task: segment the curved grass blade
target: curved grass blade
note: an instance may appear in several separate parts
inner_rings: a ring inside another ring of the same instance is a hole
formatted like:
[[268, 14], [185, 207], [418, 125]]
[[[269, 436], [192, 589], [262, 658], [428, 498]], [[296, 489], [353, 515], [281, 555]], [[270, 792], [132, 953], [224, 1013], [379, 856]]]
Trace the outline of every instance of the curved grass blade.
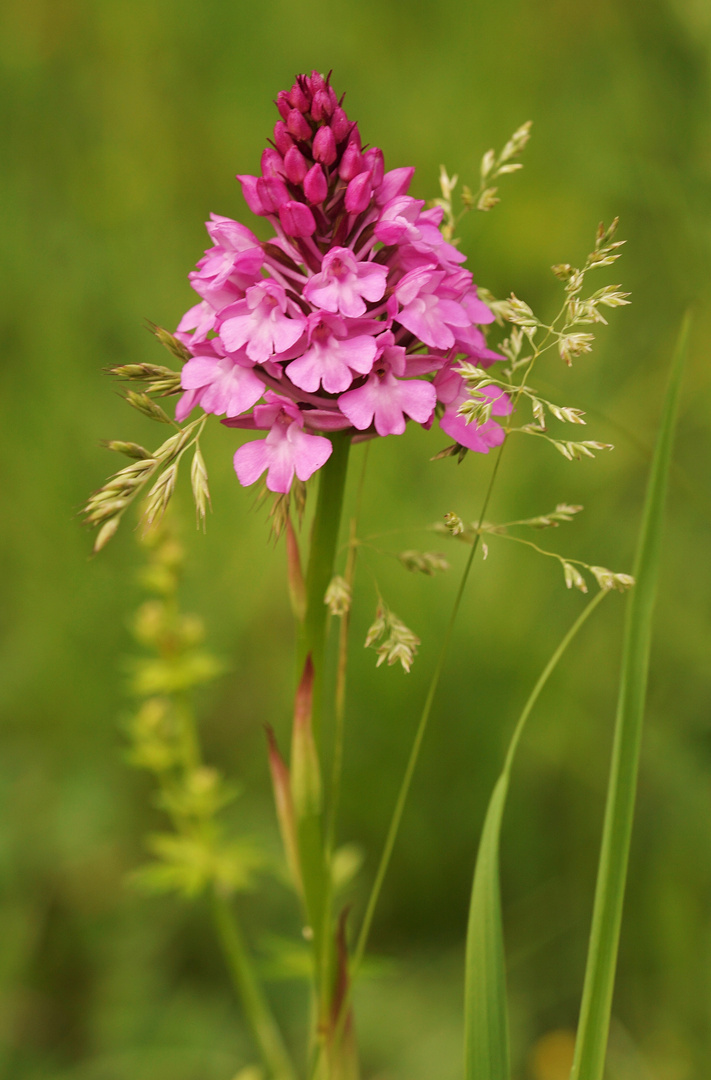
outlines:
[[465, 1080], [510, 1080], [508, 1022], [499, 875], [499, 846], [501, 825], [514, 757], [526, 722], [540, 694], [563, 654], [584, 623], [609, 591], [601, 590], [588, 604], [560, 643], [540, 676], [523, 709], [511, 740], [503, 770], [497, 782], [488, 807], [479, 847], [473, 881], [467, 937], [465, 982]]
[[690, 318], [688, 313], [682, 325], [673, 362], [650, 474], [634, 572], [636, 583], [628, 601], [616, 725], [589, 949], [578, 1033], [571, 1080], [602, 1080], [604, 1069], [633, 817], [647, 678], [653, 613], [659, 567], [664, 506], [670, 467], [679, 394], [688, 345]]

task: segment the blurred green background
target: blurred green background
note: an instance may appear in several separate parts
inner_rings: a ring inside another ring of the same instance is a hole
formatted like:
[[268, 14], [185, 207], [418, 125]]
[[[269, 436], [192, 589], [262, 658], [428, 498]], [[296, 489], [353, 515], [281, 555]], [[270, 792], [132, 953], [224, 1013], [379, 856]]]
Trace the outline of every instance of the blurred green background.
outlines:
[[[559, 287], [548, 266], [586, 257], [598, 222], [620, 214], [625, 257], [597, 281], [623, 284], [634, 300], [601, 328], [595, 353], [570, 369], [550, 358], [535, 381], [554, 400], [586, 409], [589, 436], [616, 443], [615, 453], [572, 465], [530, 440], [512, 441], [490, 514], [498, 521], [541, 513], [562, 500], [586, 505], [579, 521], [543, 538], [565, 554], [630, 571], [644, 485], [671, 350], [685, 306], [696, 303], [691, 364], [686, 377], [668, 516], [636, 826], [615, 1003], [610, 1078], [688, 1080], [711, 1075], [711, 667], [709, 663], [709, 263], [711, 232], [711, 11], [704, 0], [599, 0], [594, 4], [501, 0], [497, 4], [392, 0], [232, 3], [215, 0], [5, 0], [0, 16], [3, 141], [0, 207], [2, 239], [2, 566], [0, 920], [0, 1076], [17, 1080], [227, 1080], [253, 1057], [203, 911], [170, 898], [145, 900], [125, 886], [127, 873], [143, 859], [143, 835], [159, 821], [147, 779], [126, 767], [119, 720], [127, 708], [122, 667], [133, 647], [126, 622], [138, 603], [137, 546], [128, 526], [96, 560], [76, 516], [85, 496], [119, 465], [99, 444], [102, 438], [157, 439], [157, 429], [124, 405], [101, 369], [126, 361], [164, 362], [165, 355], [141, 324], [147, 318], [172, 329], [193, 298], [185, 277], [208, 243], [202, 224], [211, 210], [248, 221], [235, 172], [254, 172], [276, 116], [272, 100], [300, 71], [329, 70], [365, 140], [383, 148], [388, 167], [416, 164], [413, 195], [434, 197], [440, 161], [475, 188], [480, 156], [529, 118], [535, 124], [522, 175], [503, 179], [501, 206], [462, 223], [462, 243], [477, 281], [501, 296], [513, 290], [545, 317], [556, 309]], [[462, 949], [471, 872], [482, 815], [518, 710], [540, 669], [584, 601], [564, 589], [559, 569], [520, 547], [492, 543], [469, 588], [375, 930], [372, 948], [388, 962], [358, 993], [364, 1075], [389, 1080], [452, 1080], [460, 1075]], [[534, 1063], [537, 1039], [577, 1022], [614, 710], [623, 601], [613, 596], [586, 629], [542, 699], [523, 743], [505, 824], [503, 879], [516, 1078], [556, 1080], [563, 1074]], [[230, 660], [230, 673], [199, 699], [208, 757], [245, 787], [233, 813], [235, 827], [275, 839], [261, 724], [286, 730], [292, 672], [282, 548], [268, 543], [265, 515], [235, 480], [230, 458], [238, 436], [214, 423], [205, 446], [215, 505], [206, 536], [194, 532], [187, 493], [179, 495], [189, 556], [183, 606], [206, 617], [211, 648]], [[390, 559], [368, 555], [355, 608], [342, 838], [364, 845], [361, 900], [374, 866], [465, 552], [453, 543], [448, 577], [416, 580]], [[441, 547], [419, 529], [449, 510], [475, 517], [491, 463], [482, 458], [430, 463], [445, 438], [417, 429], [371, 446], [364, 531], [407, 530], [388, 547]], [[374, 573], [389, 604], [423, 639], [412, 674], [379, 669], [360, 646], [375, 606]], [[240, 901], [255, 931], [298, 932], [287, 892], [267, 882], [264, 895]], [[275, 982], [272, 993], [296, 1040], [303, 1020], [299, 986]]]

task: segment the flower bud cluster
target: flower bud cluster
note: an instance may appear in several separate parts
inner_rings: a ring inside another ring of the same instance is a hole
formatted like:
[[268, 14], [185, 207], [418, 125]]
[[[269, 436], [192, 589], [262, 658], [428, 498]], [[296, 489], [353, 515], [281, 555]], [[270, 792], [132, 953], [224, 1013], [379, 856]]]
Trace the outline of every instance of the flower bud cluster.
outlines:
[[246, 226], [214, 214], [206, 227], [213, 244], [188, 277], [201, 300], [182, 318], [175, 335], [191, 354], [183, 370], [176, 419], [183, 420], [195, 406], [222, 417], [228, 426], [267, 431], [266, 438], [247, 443], [235, 452], [234, 466], [241, 484], [249, 485], [267, 470], [267, 488], [286, 494], [295, 477], [304, 482], [326, 462], [332, 450], [328, 434], [342, 429], [360, 437], [403, 433], [408, 418], [429, 428], [439, 401], [442, 429], [461, 446], [485, 453], [503, 440], [503, 431], [492, 417], [512, 411], [504, 392], [490, 387], [491, 415], [483, 422], [466, 423], [458, 411], [468, 392], [454, 365], [459, 359], [486, 366], [503, 357], [487, 349], [481, 326], [494, 320], [491, 310], [480, 300], [463, 255], [442, 237], [442, 207], [429, 208], [407, 193], [415, 169], [399, 167], [386, 173], [381, 150], [363, 147], [357, 124], [349, 120], [328, 79], [316, 73], [298, 76], [291, 89], [277, 94], [279, 116], [270, 145], [262, 152], [260, 176], [238, 175], [250, 211], [269, 220], [276, 235], [262, 243]]

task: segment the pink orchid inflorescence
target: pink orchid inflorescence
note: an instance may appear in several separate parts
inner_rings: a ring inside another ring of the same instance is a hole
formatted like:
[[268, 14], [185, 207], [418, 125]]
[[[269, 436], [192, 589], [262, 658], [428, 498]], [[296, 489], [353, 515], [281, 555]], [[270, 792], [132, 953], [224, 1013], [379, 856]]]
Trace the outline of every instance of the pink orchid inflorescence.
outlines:
[[[213, 244], [188, 277], [201, 300], [184, 315], [175, 333], [192, 356], [183, 367], [176, 419], [183, 420], [195, 406], [222, 417], [228, 426], [268, 431], [266, 438], [241, 445], [233, 459], [240, 483], [250, 485], [267, 470], [266, 486], [273, 492], [288, 493], [295, 475], [304, 482], [326, 462], [332, 451], [331, 441], [321, 433], [349, 430], [359, 438], [403, 433], [407, 417], [429, 428], [438, 400], [442, 405], [441, 428], [462, 447], [485, 453], [504, 439], [503, 429], [492, 419], [467, 424], [457, 411], [467, 395], [464, 381], [454, 365], [461, 360], [486, 366], [503, 357], [487, 348], [480, 326], [494, 321], [492, 312], [479, 298], [470, 272], [462, 267], [465, 258], [440, 232], [443, 210], [406, 195], [415, 169], [406, 166], [385, 172], [381, 149], [363, 149], [357, 123], [349, 121], [326, 76], [300, 75], [290, 90], [278, 93], [273, 143], [262, 152], [260, 176], [238, 175], [250, 211], [269, 220], [277, 235], [264, 243], [239, 222], [213, 214], [206, 227]], [[493, 387], [483, 392], [491, 398], [493, 415], [511, 412], [507, 397]]]

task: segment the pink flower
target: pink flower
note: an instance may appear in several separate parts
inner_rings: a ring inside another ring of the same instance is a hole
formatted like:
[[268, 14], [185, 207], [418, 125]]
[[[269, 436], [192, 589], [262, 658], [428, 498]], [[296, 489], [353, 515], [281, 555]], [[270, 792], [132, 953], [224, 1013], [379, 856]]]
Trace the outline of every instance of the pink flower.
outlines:
[[240, 447], [234, 455], [234, 467], [240, 482], [245, 486], [252, 484], [267, 470], [266, 486], [269, 490], [279, 493], [288, 493], [295, 473], [300, 481], [306, 481], [327, 461], [333, 449], [330, 440], [322, 436], [306, 434], [302, 429], [303, 419], [294, 419], [286, 409], [280, 409], [266, 439], [250, 442]]
[[455, 336], [451, 328], [469, 326], [470, 320], [462, 305], [438, 294], [438, 288], [445, 277], [445, 272], [426, 266], [411, 271], [402, 278], [395, 291], [395, 296], [404, 306], [397, 316], [398, 321], [431, 348], [448, 349], [455, 343]]
[[365, 430], [373, 424], [378, 435], [402, 434], [406, 428], [405, 414], [419, 423], [426, 423], [431, 419], [436, 401], [436, 393], [432, 384], [427, 381], [398, 379], [389, 371], [372, 372], [364, 385], [339, 396], [338, 403], [341, 411], [358, 430]]
[[[478, 296], [463, 256], [441, 233], [442, 211], [407, 195], [414, 170], [408, 166], [386, 172], [382, 151], [372, 146], [364, 150], [358, 126], [349, 120], [328, 79], [315, 72], [298, 76], [292, 88], [277, 94], [278, 119], [271, 144], [261, 155], [261, 176], [239, 175], [248, 208], [273, 228], [272, 238], [261, 242], [247, 227], [213, 214], [207, 228], [213, 243], [189, 277], [201, 300], [181, 320], [176, 334], [192, 353], [182, 372], [183, 393], [175, 414], [182, 420], [195, 405], [221, 416], [229, 427], [269, 431], [265, 438], [243, 445], [234, 456], [239, 482], [250, 485], [266, 470], [269, 489], [286, 493], [295, 476], [304, 481], [322, 466], [332, 450], [328, 434], [343, 430], [364, 436], [402, 434], [409, 420], [430, 427], [437, 398], [445, 405], [442, 427], [465, 446], [485, 452], [504, 436], [494, 418], [483, 425], [467, 424], [456, 413], [467, 392], [454, 366], [459, 357], [486, 366], [501, 357], [488, 348], [482, 329], [494, 316]], [[504, 396], [494, 402], [494, 416], [504, 415], [511, 405]]]
[[[504, 438], [504, 431], [492, 418], [481, 424], [474, 422], [467, 423], [463, 416], [458, 415], [458, 409], [468, 398], [465, 382], [460, 375], [450, 367], [439, 372], [434, 381], [438, 399], [446, 405], [445, 411], [439, 422], [441, 429], [460, 445], [478, 452], [487, 453], [490, 448], [500, 445]], [[492, 415], [509, 415], [513, 408], [507, 395], [496, 387], [490, 386], [482, 389], [481, 394], [493, 402]]]
[[348, 248], [334, 247], [323, 258], [321, 272], [313, 276], [304, 287], [304, 298], [326, 311], [350, 317], [359, 317], [366, 312], [366, 301], [375, 302], [381, 300], [385, 291], [388, 272], [387, 267], [371, 262], [359, 262]]
[[490, 419], [481, 424], [474, 422], [467, 424], [463, 418], [448, 410], [440, 420], [440, 428], [458, 444], [470, 450], [482, 453], [488, 453], [490, 449], [499, 445], [503, 442], [505, 435], [504, 431], [494, 420]]
[[228, 351], [235, 352], [245, 345], [248, 357], [258, 363], [262, 363], [274, 355], [286, 351], [303, 335], [305, 320], [302, 314], [286, 315], [287, 301], [284, 288], [276, 282], [263, 281], [247, 290], [245, 299], [226, 307], [221, 315], [220, 335]]
[[206, 412], [234, 417], [252, 408], [264, 394], [264, 384], [252, 371], [253, 363], [244, 355], [239, 357], [218, 355], [214, 351], [208, 352], [209, 341], [204, 354], [198, 354], [186, 363], [181, 374], [181, 386], [188, 391], [199, 391], [199, 403]]
[[348, 331], [342, 320], [324, 313], [315, 313], [308, 317], [310, 346], [302, 355], [287, 366], [286, 373], [296, 386], [309, 392], [316, 392], [321, 384], [327, 393], [340, 393], [349, 387], [353, 379], [353, 373], [366, 374], [371, 370], [377, 351], [376, 341], [372, 336], [361, 334], [348, 338]]

